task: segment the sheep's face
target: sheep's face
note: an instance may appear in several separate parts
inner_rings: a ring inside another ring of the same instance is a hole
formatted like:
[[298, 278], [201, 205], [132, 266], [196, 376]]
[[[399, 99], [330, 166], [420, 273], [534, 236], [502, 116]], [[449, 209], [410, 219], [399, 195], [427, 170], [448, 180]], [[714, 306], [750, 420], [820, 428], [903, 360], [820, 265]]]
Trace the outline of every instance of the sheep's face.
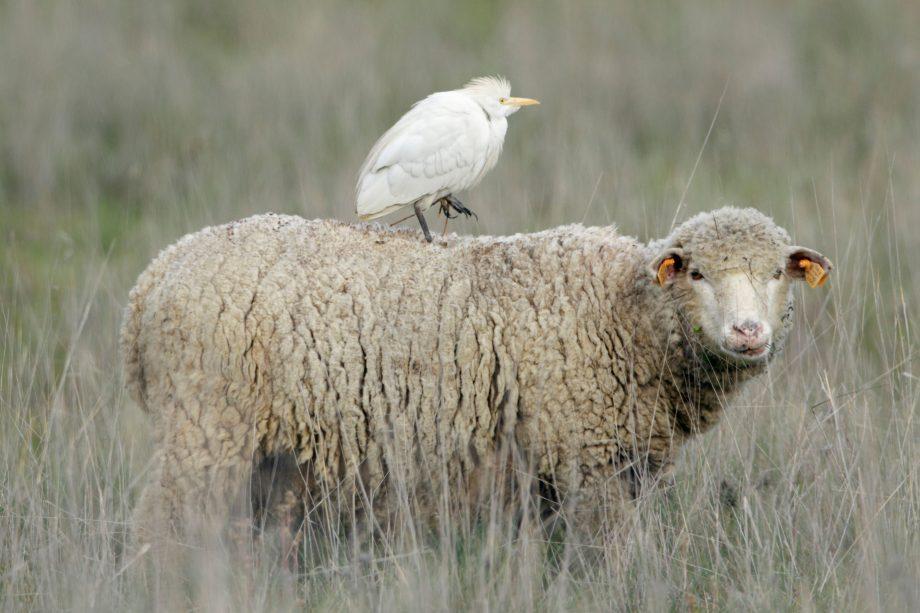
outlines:
[[771, 220], [753, 209], [726, 208], [696, 216], [675, 230], [652, 261], [651, 271], [655, 279], [676, 302], [686, 333], [696, 345], [731, 362], [746, 365], [761, 363], [772, 357], [781, 346], [791, 324], [793, 279], [805, 279], [814, 287], [824, 283], [832, 266], [828, 259], [811, 249], [790, 245], [789, 235]]

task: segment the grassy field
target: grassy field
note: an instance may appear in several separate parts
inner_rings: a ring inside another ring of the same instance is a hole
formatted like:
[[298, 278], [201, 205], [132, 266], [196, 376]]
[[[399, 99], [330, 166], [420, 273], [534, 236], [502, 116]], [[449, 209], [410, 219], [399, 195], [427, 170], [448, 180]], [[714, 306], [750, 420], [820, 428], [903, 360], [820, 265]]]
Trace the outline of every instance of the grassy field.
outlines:
[[409, 3], [271, 1], [47, 2], [0, 0], [0, 609], [109, 610], [152, 606], [126, 569], [133, 561], [124, 554], [129, 516], [147, 469], [152, 443], [146, 418], [124, 393], [116, 336], [129, 287], [151, 257], [187, 231], [263, 211], [352, 219], [354, 175], [371, 143], [410, 103], [432, 91], [457, 87], [473, 76], [500, 72], [511, 79], [515, 92], [544, 102], [513, 117], [501, 162], [466, 201], [480, 217], [454, 226], [464, 233], [505, 233], [540, 229], [566, 222], [617, 223], [624, 233], [647, 238], [665, 233], [674, 219], [730, 202], [756, 206], [836, 262], [835, 278], [823, 291], [800, 290], [796, 330], [785, 353], [720, 427], [685, 450], [674, 489], [642, 498], [625, 547], [573, 552], [497, 521], [458, 528], [451, 538], [388, 543], [387, 553], [370, 557], [335, 548], [323, 563], [295, 573], [283, 568], [267, 543], [245, 562], [220, 550], [202, 552], [188, 594], [192, 606], [207, 610], [378, 609], [916, 610], [920, 602], [920, 341], [920, 279], [914, 266], [920, 232], [920, 3], [859, 0], [812, 2], [446, 2]]

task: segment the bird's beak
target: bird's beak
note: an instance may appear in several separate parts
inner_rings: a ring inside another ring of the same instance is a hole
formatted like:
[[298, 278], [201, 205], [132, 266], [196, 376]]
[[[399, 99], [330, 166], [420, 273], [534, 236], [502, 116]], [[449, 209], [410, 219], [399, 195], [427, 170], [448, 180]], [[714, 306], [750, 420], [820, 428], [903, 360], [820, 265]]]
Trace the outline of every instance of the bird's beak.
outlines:
[[509, 97], [504, 100], [501, 104], [508, 105], [518, 106], [520, 107], [525, 106], [538, 105], [541, 103], [537, 100], [528, 98], [514, 97]]

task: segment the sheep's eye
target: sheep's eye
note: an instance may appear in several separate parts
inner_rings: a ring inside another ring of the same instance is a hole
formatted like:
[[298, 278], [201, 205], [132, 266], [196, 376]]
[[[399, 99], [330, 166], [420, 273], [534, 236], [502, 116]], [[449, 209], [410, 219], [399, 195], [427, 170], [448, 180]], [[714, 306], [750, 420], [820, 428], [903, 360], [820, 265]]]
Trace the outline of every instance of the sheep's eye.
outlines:
[[701, 280], [705, 277], [697, 270], [693, 270], [690, 274], [691, 278], [696, 281]]
[[776, 269], [772, 276], [774, 277], [772, 278], [777, 280], [780, 279], [783, 273], [783, 269]]

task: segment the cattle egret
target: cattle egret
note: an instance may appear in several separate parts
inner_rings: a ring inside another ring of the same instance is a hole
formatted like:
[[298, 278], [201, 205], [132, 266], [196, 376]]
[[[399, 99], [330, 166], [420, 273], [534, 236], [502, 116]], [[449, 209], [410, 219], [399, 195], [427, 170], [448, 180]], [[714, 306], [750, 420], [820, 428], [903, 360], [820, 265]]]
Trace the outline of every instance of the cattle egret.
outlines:
[[451, 210], [469, 216], [473, 213], [453, 195], [476, 185], [494, 167], [501, 151], [507, 128], [507, 117], [524, 106], [540, 104], [535, 99], [510, 97], [510, 83], [502, 77], [482, 77], [471, 80], [463, 89], [434, 93], [414, 104], [410, 110], [374, 144], [359, 173], [356, 191], [356, 211], [361, 220], [371, 220], [412, 205], [428, 243], [432, 241], [423, 213], [434, 204], [439, 204], [447, 219], [451, 218]]

